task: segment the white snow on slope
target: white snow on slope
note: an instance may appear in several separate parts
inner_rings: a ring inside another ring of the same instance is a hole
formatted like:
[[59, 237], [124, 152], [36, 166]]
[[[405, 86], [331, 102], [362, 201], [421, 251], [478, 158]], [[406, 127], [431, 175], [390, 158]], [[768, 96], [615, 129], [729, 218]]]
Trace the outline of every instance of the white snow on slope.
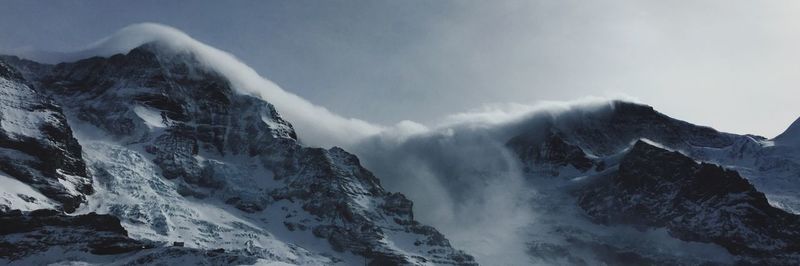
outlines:
[[0, 107], [0, 127], [12, 138], [17, 138], [23, 136], [40, 139], [43, 138], [39, 128], [41, 124], [48, 122], [48, 119], [52, 119], [53, 113], [47, 110], [26, 111], [19, 105], [28, 102], [34, 102], [34, 91], [26, 85], [17, 82], [13, 82], [4, 78], [0, 78]]
[[140, 118], [145, 121], [146, 125], [151, 128], [161, 128], [166, 127], [161, 116], [160, 112], [140, 105], [136, 105], [133, 109], [136, 114]]
[[0, 172], [0, 205], [5, 205], [12, 209], [19, 209], [23, 211], [27, 211], [39, 209], [53, 209], [56, 205], [48, 198], [32, 188], [28, 185], [14, 178], [8, 176], [4, 173]]
[[88, 202], [79, 209], [76, 214], [92, 212], [111, 214], [121, 218], [122, 223], [132, 238], [151, 240], [167, 244], [176, 241], [185, 242], [187, 247], [206, 249], [224, 248], [226, 250], [239, 250], [246, 249], [276, 261], [301, 265], [325, 265], [331, 263], [329, 259], [313, 253], [288, 241], [277, 239], [270, 231], [264, 230], [260, 220], [245, 218], [242, 212], [219, 204], [215, 202], [183, 196], [177, 193], [177, 184], [161, 177], [158, 168], [144, 155], [130, 148], [106, 142], [89, 141], [83, 140], [85, 158], [93, 171], [96, 192], [88, 198]]

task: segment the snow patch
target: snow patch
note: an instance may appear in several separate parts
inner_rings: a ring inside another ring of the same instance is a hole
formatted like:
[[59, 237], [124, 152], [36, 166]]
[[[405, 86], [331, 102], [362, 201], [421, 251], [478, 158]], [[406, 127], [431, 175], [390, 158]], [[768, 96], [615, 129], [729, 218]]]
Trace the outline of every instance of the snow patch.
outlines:
[[8, 176], [4, 173], [0, 172], [0, 205], [5, 205], [13, 209], [19, 209], [23, 211], [29, 211], [39, 209], [51, 209], [56, 208], [57, 204], [53, 203], [50, 199], [28, 185], [18, 180]]
[[24, 109], [20, 104], [32, 103], [35, 99], [34, 93], [32, 89], [26, 85], [8, 80], [0, 77], [0, 109], [0, 126], [5, 133], [13, 138], [27, 137], [39, 139], [44, 138], [40, 129], [41, 124], [48, 122], [54, 122], [53, 112], [46, 110], [35, 110], [29, 111]]
[[133, 110], [137, 116], [143, 120], [150, 129], [157, 128], [162, 128], [167, 126], [164, 123], [160, 112], [156, 110], [139, 105], [135, 105]]

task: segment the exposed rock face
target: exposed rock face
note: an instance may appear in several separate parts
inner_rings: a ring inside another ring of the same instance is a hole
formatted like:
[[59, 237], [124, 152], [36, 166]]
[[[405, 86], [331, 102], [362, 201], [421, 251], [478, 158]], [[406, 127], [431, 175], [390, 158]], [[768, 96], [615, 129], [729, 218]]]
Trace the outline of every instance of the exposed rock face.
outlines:
[[92, 193], [91, 179], [87, 175], [85, 163], [81, 156], [81, 147], [73, 136], [72, 132], [60, 107], [53, 101], [42, 93], [13, 68], [0, 61], [0, 128], [0, 170], [15, 178], [32, 186], [45, 195], [61, 203], [65, 211], [72, 212], [85, 200], [85, 195]]
[[535, 117], [530, 120], [542, 120], [543, 122], [533, 123], [525, 122], [520, 135], [513, 137], [518, 141], [535, 144], [551, 134], [555, 134], [562, 138], [568, 143], [579, 146], [594, 155], [601, 156], [612, 155], [629, 146], [638, 139], [648, 139], [666, 146], [683, 149], [687, 149], [691, 147], [706, 147], [721, 148], [731, 146], [739, 136], [716, 131], [712, 128], [695, 125], [669, 117], [654, 110], [651, 106], [621, 101], [610, 101], [607, 106], [589, 108], [585, 110], [579, 109], [553, 116], [546, 113], [540, 117]]
[[[720, 258], [719, 263], [767, 264], [794, 265], [800, 260], [798, 217], [797, 180], [800, 176], [800, 151], [785, 140], [791, 135], [792, 127], [773, 141], [759, 136], [728, 134], [670, 118], [645, 105], [615, 101], [607, 106], [574, 110], [554, 115], [547, 114], [519, 123], [520, 131], [507, 142], [507, 146], [517, 154], [529, 178], [551, 197], [569, 193], [567, 204], [574, 200], [580, 208], [581, 215], [562, 219], [583, 219], [584, 214], [593, 222], [611, 227], [626, 226], [643, 229], [642, 236], [665, 229], [670, 237], [693, 243], [709, 243], [723, 247], [733, 258]], [[566, 244], [536, 240], [531, 243], [531, 254], [552, 262], [569, 261], [579, 264], [587, 263], [585, 251], [598, 261], [615, 264], [625, 260], [604, 255], [629, 252], [657, 264], [690, 264], [703, 263], [702, 258], [688, 258], [646, 250], [629, 251], [635, 247], [600, 237], [590, 230], [612, 230], [581, 225], [566, 228], [558, 226], [553, 230], [564, 236]], [[541, 181], [543, 177], [559, 176], [555, 181]], [[554, 210], [554, 216], [564, 214]]]
[[692, 146], [721, 148], [729, 146], [737, 136], [719, 132], [711, 128], [695, 125], [669, 117], [656, 111], [650, 106], [613, 100], [610, 104], [611, 112], [587, 112], [583, 119], [565, 121], [565, 125], [559, 125], [577, 143], [581, 143], [595, 155], [607, 155], [617, 153], [622, 147], [627, 147], [636, 140], [645, 138], [670, 147], [681, 149]]
[[[374, 257], [380, 265], [409, 263], [404, 256], [382, 246], [381, 242], [385, 237], [386, 231], [407, 232], [420, 236], [413, 245], [424, 245], [432, 248], [429, 252], [431, 262], [440, 263], [471, 264], [473, 260], [471, 256], [461, 253], [452, 253], [449, 241], [434, 228], [422, 225], [413, 220], [412, 203], [401, 194], [384, 192], [377, 179], [373, 174], [362, 167], [356, 157], [339, 148], [334, 148], [330, 150], [307, 148], [301, 151], [300, 161], [292, 164], [301, 168], [292, 176], [287, 178], [288, 187], [275, 190], [271, 193], [274, 200], [298, 200], [303, 203], [302, 208], [309, 213], [327, 222], [316, 224], [300, 221], [300, 225], [311, 227], [315, 236], [326, 238], [335, 250], [351, 250], [366, 256]], [[377, 198], [376, 206], [366, 209], [356, 201], [360, 199]], [[389, 225], [376, 224], [372, 221], [390, 219]]]
[[[91, 255], [78, 256], [85, 264], [90, 262], [107, 265], [164, 265], [178, 263], [213, 265], [226, 265], [230, 264], [249, 265], [257, 262], [257, 258], [244, 254], [232, 253], [220, 249], [207, 251], [190, 248], [164, 247], [156, 247], [153, 242], [131, 239], [116, 217], [93, 213], [71, 216], [53, 210], [41, 209], [28, 212], [23, 212], [16, 210], [5, 212], [0, 210], [0, 222], [3, 226], [0, 230], [0, 262], [12, 264], [47, 264], [63, 261], [64, 257], [76, 256], [74, 254], [87, 253]], [[42, 256], [32, 259], [39, 254], [46, 253], [51, 250], [56, 250], [60, 256]]]
[[733, 254], [782, 262], [795, 261], [800, 257], [800, 217], [770, 206], [765, 196], [737, 173], [712, 164], [698, 163], [682, 154], [662, 149], [640, 141], [622, 159], [617, 172], [588, 185], [579, 194], [579, 205], [596, 221], [608, 224], [618, 223], [668, 228], [670, 234], [683, 240], [716, 243], [726, 248]]
[[[86, 136], [82, 140], [90, 171], [98, 181], [99, 198], [117, 198], [100, 200], [87, 209], [115, 214], [136, 237], [164, 241], [185, 241], [188, 247], [236, 249], [261, 259], [272, 259], [299, 264], [332, 264], [342, 260], [322, 250], [305, 250], [292, 244], [291, 238], [319, 237], [325, 240], [333, 251], [350, 253], [367, 258], [375, 265], [437, 264], [474, 265], [473, 257], [453, 248], [445, 237], [435, 229], [414, 221], [411, 202], [402, 195], [385, 191], [376, 177], [362, 166], [355, 156], [339, 148], [325, 149], [301, 146], [290, 123], [282, 119], [272, 105], [258, 98], [236, 92], [228, 80], [202, 65], [192, 53], [171, 50], [151, 42], [124, 54], [103, 58], [94, 58], [51, 66], [38, 66], [30, 61], [16, 60], [37, 87], [46, 88], [48, 94], [62, 105], [71, 123], [103, 135], [103, 142]], [[198, 200], [217, 210], [226, 218], [210, 219], [192, 208]], [[289, 256], [278, 254], [268, 246], [277, 241], [272, 232], [290, 237], [280, 248], [287, 248], [296, 255]], [[315, 252], [329, 258], [307, 262], [293, 258]], [[271, 224], [279, 224], [286, 228], [275, 228]], [[303, 245], [315, 245], [309, 239]]]
[[546, 138], [541, 142], [534, 141], [530, 142], [522, 136], [517, 136], [512, 139], [506, 144], [514, 150], [524, 164], [525, 172], [538, 172], [535, 174], [542, 174], [556, 176], [560, 173], [560, 169], [566, 166], [571, 166], [579, 171], [584, 172], [590, 169], [596, 165], [602, 168], [602, 165], [595, 161], [579, 147], [566, 142], [558, 133], [550, 132]]
[[563, 172], [562, 168], [569, 166], [580, 172], [586, 172], [592, 169], [601, 171], [607, 166], [602, 158], [612, 156], [628, 147], [638, 139], [647, 139], [669, 147], [699, 153], [698, 147], [716, 149], [729, 147], [738, 142], [742, 145], [758, 145], [748, 137], [719, 132], [711, 128], [699, 126], [671, 118], [656, 111], [650, 106], [620, 101], [612, 101], [606, 106], [584, 110], [580, 109], [557, 115], [543, 114], [522, 122], [519, 135], [512, 136], [506, 145], [517, 154], [528, 172], [555, 176]]
[[108, 215], [100, 215], [93, 213], [74, 216], [65, 215], [54, 210], [43, 209], [24, 213], [19, 211], [0, 212], [0, 237], [0, 258], [7, 259], [13, 261], [32, 254], [43, 252], [55, 247], [61, 247], [67, 250], [86, 250], [93, 254], [100, 255], [119, 254], [153, 247], [148, 244], [128, 238], [127, 232], [120, 224], [119, 218]]

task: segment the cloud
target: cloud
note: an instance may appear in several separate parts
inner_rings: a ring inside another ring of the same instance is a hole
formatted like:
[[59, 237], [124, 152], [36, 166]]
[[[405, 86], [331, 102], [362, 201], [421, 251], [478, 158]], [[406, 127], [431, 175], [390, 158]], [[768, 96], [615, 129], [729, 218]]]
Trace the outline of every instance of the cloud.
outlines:
[[517, 122], [532, 115], [542, 113], [548, 113], [552, 114], [565, 113], [571, 110], [577, 109], [588, 111], [607, 105], [615, 100], [619, 100], [636, 103], [641, 102], [634, 97], [622, 94], [617, 94], [606, 97], [589, 96], [569, 101], [541, 101], [535, 104], [503, 103], [487, 104], [478, 109], [465, 112], [448, 115], [440, 123], [440, 127], [465, 126], [494, 126]]
[[528, 244], [533, 238], [528, 235], [532, 224], [542, 223], [541, 217], [553, 214], [543, 214], [535, 210], [536, 201], [544, 202], [538, 190], [550, 185], [541, 186], [533, 185], [523, 171], [518, 158], [506, 145], [508, 140], [524, 131], [556, 120], [561, 121], [581, 119], [583, 112], [613, 111], [612, 101], [618, 99], [634, 100], [629, 97], [612, 98], [590, 97], [568, 102], [543, 102], [535, 104], [492, 104], [470, 111], [447, 116], [438, 124], [429, 128], [420, 126], [412, 122], [407, 123], [412, 130], [392, 128], [360, 142], [350, 149], [361, 157], [365, 165], [379, 176], [387, 189], [402, 192], [414, 201], [416, 217], [421, 221], [433, 225], [444, 233], [458, 248], [462, 248], [475, 255], [481, 263], [496, 265], [510, 265], [529, 264]]

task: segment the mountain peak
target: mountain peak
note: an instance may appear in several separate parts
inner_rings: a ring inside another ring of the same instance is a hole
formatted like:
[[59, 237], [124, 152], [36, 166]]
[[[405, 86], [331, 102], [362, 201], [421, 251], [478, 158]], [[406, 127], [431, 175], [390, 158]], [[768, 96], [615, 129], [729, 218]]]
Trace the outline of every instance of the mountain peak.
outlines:
[[774, 141], [779, 144], [794, 145], [800, 145], [800, 117], [794, 121], [783, 133], [774, 138]]
[[73, 59], [77, 59], [86, 58], [94, 56], [108, 57], [118, 54], [127, 53], [135, 49], [142, 47], [158, 48], [158, 50], [163, 50], [170, 49], [174, 51], [184, 51], [196, 53], [202, 53], [206, 50], [212, 48], [192, 38], [185, 33], [177, 29], [164, 25], [153, 23], [141, 23], [128, 26], [121, 29], [115, 33], [92, 44], [88, 48], [78, 52], [72, 53]]
[[541, 136], [543, 131], [553, 129], [562, 133], [569, 142], [579, 146], [586, 152], [596, 155], [608, 155], [615, 154], [628, 147], [638, 139], [645, 138], [669, 147], [680, 148], [691, 146], [721, 148], [732, 144], [732, 135], [719, 132], [709, 127], [695, 125], [681, 120], [675, 119], [657, 111], [651, 106], [638, 103], [619, 100], [613, 100], [604, 104], [571, 109], [554, 117], [534, 117], [523, 122], [528, 124], [519, 127], [526, 139], [534, 141], [541, 139], [536, 137]]

